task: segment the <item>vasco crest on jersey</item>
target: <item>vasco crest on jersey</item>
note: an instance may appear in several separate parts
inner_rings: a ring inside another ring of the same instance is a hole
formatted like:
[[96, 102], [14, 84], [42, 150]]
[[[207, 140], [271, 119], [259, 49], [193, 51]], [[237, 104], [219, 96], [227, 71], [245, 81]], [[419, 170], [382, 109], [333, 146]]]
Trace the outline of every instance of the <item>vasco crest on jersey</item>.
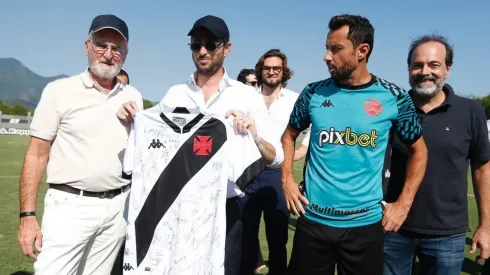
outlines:
[[366, 115], [376, 117], [382, 114], [382, 104], [379, 100], [375, 99], [368, 99], [368, 100], [364, 102], [364, 110], [366, 114]]
[[198, 136], [194, 138], [194, 142], [193, 147], [194, 155], [199, 156], [208, 156], [211, 154], [212, 150], [212, 146], [213, 140], [211, 136]]

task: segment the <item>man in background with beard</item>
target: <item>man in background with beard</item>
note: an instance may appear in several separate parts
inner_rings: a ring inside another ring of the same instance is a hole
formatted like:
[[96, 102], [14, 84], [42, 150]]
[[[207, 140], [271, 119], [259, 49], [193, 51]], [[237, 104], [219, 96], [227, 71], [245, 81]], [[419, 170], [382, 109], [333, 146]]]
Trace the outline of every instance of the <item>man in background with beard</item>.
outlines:
[[[325, 61], [332, 77], [307, 85], [298, 98], [290, 117], [289, 124], [282, 137], [285, 158], [280, 170], [287, 206], [292, 214], [301, 215], [297, 222], [288, 274], [297, 275], [333, 275], [336, 268], [339, 275], [370, 274], [383, 274], [383, 231], [396, 231], [404, 221], [424, 173], [427, 159], [427, 151], [411, 98], [403, 89], [370, 73], [367, 65], [374, 43], [374, 28], [366, 17], [345, 14], [332, 17], [328, 25], [330, 30], [327, 35]], [[384, 158], [391, 131], [395, 133], [406, 144], [410, 151], [404, 188], [398, 200], [383, 207], [382, 176]], [[293, 174], [294, 143], [299, 134], [311, 125], [310, 148], [304, 174], [305, 185], [302, 193], [296, 183]]]
[[[31, 138], [25, 157], [20, 182], [20, 222], [18, 238], [23, 253], [36, 260], [34, 266], [36, 274], [110, 274], [114, 263], [126, 234], [126, 221], [123, 214], [130, 187], [130, 179], [122, 173], [122, 163], [129, 133], [115, 115], [118, 109], [124, 102], [133, 101], [142, 108], [142, 96], [136, 89], [119, 81], [117, 77], [128, 54], [128, 27], [124, 21], [113, 15], [101, 15], [94, 18], [85, 43], [85, 53], [88, 57], [89, 67], [81, 74], [49, 83], [44, 90], [30, 126]], [[36, 219], [36, 204], [38, 191], [46, 164], [49, 188], [45, 196], [41, 230]], [[33, 251], [33, 244], [39, 253], [37, 258]]]
[[[269, 257], [268, 266], [270, 275], [285, 274], [287, 266], [287, 253], [286, 246], [288, 238], [289, 211], [286, 206], [280, 179], [280, 168], [267, 168], [256, 177], [254, 184], [246, 191], [243, 224], [244, 222], [244, 234], [242, 260], [242, 275], [253, 275], [257, 257], [259, 251], [258, 234], [261, 215], [264, 211], [264, 219], [269, 250]], [[278, 49], [271, 49], [261, 56], [255, 67], [255, 71], [258, 87], [258, 93], [262, 98], [262, 105], [268, 109], [268, 118], [275, 139], [279, 142], [288, 123], [289, 117], [299, 94], [285, 88], [293, 73], [288, 66], [287, 56]]]
[[[191, 54], [196, 70], [190, 76], [186, 83], [172, 86], [165, 95], [160, 104], [172, 108], [182, 107], [191, 110], [197, 109], [203, 113], [225, 117], [234, 116], [234, 128], [237, 133], [250, 134], [253, 138], [267, 166], [272, 167], [279, 167], [283, 159], [283, 154], [280, 141], [276, 139], [267, 118], [267, 110], [255, 89], [230, 78], [224, 67], [225, 57], [231, 52], [230, 32], [224, 20], [216, 16], [208, 15], [197, 20], [189, 32]], [[241, 199], [245, 194], [234, 183], [228, 185], [226, 208], [226, 216], [227, 222], [224, 266], [226, 275], [239, 274], [242, 246], [242, 217], [243, 207]], [[119, 109], [117, 115], [128, 127], [132, 121], [132, 117], [142, 108], [132, 102], [128, 102]]]
[[[474, 234], [470, 253], [474, 253], [480, 248], [480, 255], [477, 260], [480, 263], [490, 256], [490, 150], [484, 109], [474, 100], [457, 96], [450, 85], [444, 84], [450, 73], [453, 62], [453, 50], [444, 37], [436, 35], [426, 35], [412, 42], [407, 59], [409, 73], [409, 82], [412, 89], [409, 93], [414, 102], [417, 114], [421, 123], [429, 154], [429, 158], [425, 175], [406, 219], [398, 232], [389, 232], [385, 235], [384, 256], [384, 275], [410, 274], [415, 255], [419, 257], [420, 274], [430, 274], [445, 275], [460, 274], [464, 259], [466, 234], [469, 228], [468, 219], [467, 174], [471, 163], [472, 180], [480, 218], [478, 228]], [[406, 168], [408, 154], [406, 146], [395, 136], [392, 146], [391, 176], [386, 195], [386, 202], [392, 202], [398, 199], [406, 176], [410, 173]]]

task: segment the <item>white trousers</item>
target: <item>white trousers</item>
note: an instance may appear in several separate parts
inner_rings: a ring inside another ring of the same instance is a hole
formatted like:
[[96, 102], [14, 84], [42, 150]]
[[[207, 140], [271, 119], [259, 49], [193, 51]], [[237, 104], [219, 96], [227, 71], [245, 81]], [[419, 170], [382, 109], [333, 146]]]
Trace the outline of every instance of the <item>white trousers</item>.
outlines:
[[45, 197], [41, 231], [43, 235], [42, 242], [42, 249], [34, 263], [35, 275], [78, 275], [93, 274], [110, 275], [116, 258], [125, 238], [127, 223], [127, 216], [125, 212], [129, 197], [129, 190], [111, 199], [103, 199], [76, 195], [54, 189], [48, 189]]

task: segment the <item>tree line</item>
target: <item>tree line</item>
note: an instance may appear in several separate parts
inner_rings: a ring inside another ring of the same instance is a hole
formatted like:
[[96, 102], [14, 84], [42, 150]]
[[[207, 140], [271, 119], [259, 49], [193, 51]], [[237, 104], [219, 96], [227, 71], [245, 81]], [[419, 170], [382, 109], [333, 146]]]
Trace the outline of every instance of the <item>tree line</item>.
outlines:
[[[25, 106], [20, 104], [11, 104], [4, 102], [0, 100], [0, 112], [3, 114], [8, 115], [12, 115], [27, 116], [29, 112], [30, 112], [32, 116], [34, 113], [34, 109]], [[154, 103], [149, 100], [145, 99], [144, 99], [143, 103], [144, 107], [145, 110], [154, 106]]]
[[14, 115], [27, 116], [29, 112], [30, 112], [32, 116], [34, 110], [23, 105], [17, 104], [9, 104], [4, 102], [0, 100], [0, 112], [2, 112], [2, 114], [9, 115]]
[[487, 120], [490, 119], [490, 95], [483, 97], [475, 97], [474, 99], [482, 105], [485, 110]]

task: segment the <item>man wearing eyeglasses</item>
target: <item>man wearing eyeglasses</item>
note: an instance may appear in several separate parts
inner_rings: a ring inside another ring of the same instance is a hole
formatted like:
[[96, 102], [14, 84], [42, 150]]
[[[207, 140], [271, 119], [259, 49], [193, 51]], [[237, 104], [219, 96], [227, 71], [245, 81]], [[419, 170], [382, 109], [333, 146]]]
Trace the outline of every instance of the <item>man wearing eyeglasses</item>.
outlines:
[[[226, 23], [219, 17], [208, 15], [197, 20], [188, 34], [191, 38], [190, 48], [192, 52], [192, 57], [196, 70], [186, 83], [173, 86], [167, 92], [161, 103], [163, 106], [182, 107], [189, 109], [198, 109], [203, 113], [229, 117], [234, 115], [234, 127], [236, 132], [252, 135], [261, 154], [268, 166], [273, 167], [279, 167], [283, 159], [282, 147], [279, 140], [275, 140], [268, 132], [271, 128], [267, 120], [267, 111], [260, 97], [253, 88], [230, 78], [223, 66], [225, 58], [231, 51], [230, 35]], [[225, 275], [239, 274], [240, 268], [242, 233], [242, 226], [241, 215], [242, 209], [241, 198], [245, 194], [233, 183], [228, 186], [226, 211], [227, 217], [225, 263]], [[141, 109], [132, 102], [128, 102], [121, 107], [116, 115], [128, 126], [137, 111]]]
[[[242, 275], [248, 275], [253, 274], [259, 248], [258, 243], [258, 235], [260, 219], [263, 211], [269, 250], [269, 275], [285, 274], [287, 265], [287, 254], [286, 245], [288, 238], [289, 211], [286, 205], [282, 188], [279, 168], [272, 167], [264, 170], [257, 176], [254, 183], [246, 192], [243, 223], [244, 223], [244, 234], [242, 264]], [[260, 57], [255, 67], [256, 76], [259, 88], [257, 92], [262, 98], [262, 104], [268, 111], [268, 119], [275, 139], [280, 140], [288, 123], [290, 114], [299, 94], [285, 88], [293, 73], [288, 66], [287, 56], [278, 49], [271, 49]]]
[[[114, 115], [123, 102], [134, 101], [139, 107], [143, 106], [141, 94], [134, 88], [119, 81], [117, 77], [128, 53], [128, 27], [124, 21], [113, 15], [101, 15], [94, 18], [85, 43], [85, 52], [88, 58], [89, 67], [81, 74], [49, 83], [44, 90], [31, 124], [31, 140], [25, 156], [20, 183], [20, 221], [18, 240], [25, 255], [35, 259], [34, 267], [36, 274], [110, 274], [114, 263], [126, 233], [126, 222], [123, 216], [124, 208], [130, 188], [130, 179], [122, 173], [122, 156], [127, 144], [128, 134], [125, 127]], [[44, 211], [41, 230], [36, 219], [36, 203], [38, 191], [46, 164], [48, 189], [44, 202]], [[33, 250], [33, 244], [40, 253], [36, 256]]]

